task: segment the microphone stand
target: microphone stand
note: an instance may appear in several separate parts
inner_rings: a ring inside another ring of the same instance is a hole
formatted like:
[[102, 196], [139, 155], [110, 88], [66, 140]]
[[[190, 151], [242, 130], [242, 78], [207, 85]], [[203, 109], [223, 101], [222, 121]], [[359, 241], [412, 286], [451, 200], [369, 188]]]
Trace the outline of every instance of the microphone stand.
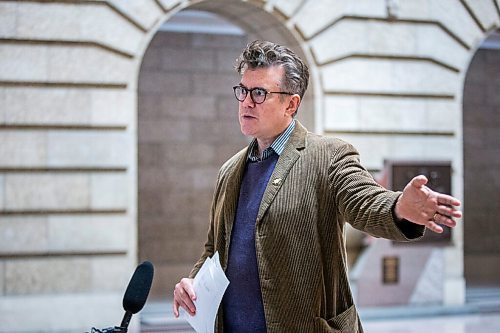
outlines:
[[91, 333], [127, 333], [128, 331], [128, 327], [132, 317], [133, 313], [129, 311], [126, 311], [123, 318], [121, 323], [120, 326], [111, 327], [99, 330], [100, 329], [92, 328]]
[[111, 327], [103, 329], [97, 329], [92, 326], [91, 333], [127, 333], [129, 324], [133, 314], [138, 313], [143, 307], [145, 303], [152, 283], [154, 270], [153, 266], [150, 262], [146, 261], [137, 267], [127, 287], [123, 300], [123, 306], [126, 311], [121, 323], [120, 326]]
[[129, 311], [126, 311], [121, 323], [120, 326], [111, 327], [99, 330], [100, 329], [92, 328], [91, 333], [127, 333], [128, 331], [128, 327], [132, 317], [133, 313]]
[[126, 311], [123, 318], [119, 328], [121, 329], [120, 333], [127, 333], [128, 327], [133, 314], [132, 312], [128, 311]]

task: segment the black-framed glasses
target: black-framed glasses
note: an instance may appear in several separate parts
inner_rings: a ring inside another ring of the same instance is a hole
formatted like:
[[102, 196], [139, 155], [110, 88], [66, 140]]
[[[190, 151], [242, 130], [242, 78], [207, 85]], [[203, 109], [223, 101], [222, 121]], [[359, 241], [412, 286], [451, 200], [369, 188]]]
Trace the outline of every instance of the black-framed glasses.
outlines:
[[265, 101], [268, 94], [280, 94], [293, 95], [293, 93], [285, 92], [279, 92], [267, 91], [265, 88], [257, 87], [250, 89], [240, 85], [238, 85], [233, 87], [235, 97], [238, 101], [243, 102], [247, 96], [248, 93], [250, 93], [251, 99], [255, 104], [260, 104]]

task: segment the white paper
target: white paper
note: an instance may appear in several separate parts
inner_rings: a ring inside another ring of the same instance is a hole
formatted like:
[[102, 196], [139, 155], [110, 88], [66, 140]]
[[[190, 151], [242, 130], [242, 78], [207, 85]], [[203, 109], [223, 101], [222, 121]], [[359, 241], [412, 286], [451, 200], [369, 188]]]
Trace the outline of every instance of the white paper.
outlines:
[[194, 289], [196, 296], [194, 303], [196, 307], [196, 313], [194, 317], [190, 315], [182, 309], [184, 317], [197, 333], [214, 333], [215, 321], [218, 309], [225, 291], [229, 285], [229, 281], [226, 276], [220, 264], [218, 251], [211, 258], [207, 258], [194, 279]]

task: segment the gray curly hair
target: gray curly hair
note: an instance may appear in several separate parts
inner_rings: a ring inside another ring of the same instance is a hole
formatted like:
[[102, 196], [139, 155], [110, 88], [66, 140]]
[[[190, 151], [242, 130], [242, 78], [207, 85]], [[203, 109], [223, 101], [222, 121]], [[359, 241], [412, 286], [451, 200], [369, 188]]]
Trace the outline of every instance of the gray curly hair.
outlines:
[[288, 48], [268, 41], [261, 41], [257, 40], [248, 44], [237, 60], [235, 68], [240, 75], [248, 68], [250, 69], [265, 68], [273, 66], [282, 66], [284, 69], [284, 78], [281, 89], [291, 93], [298, 94], [302, 99], [308, 86], [309, 74], [308, 66], [292, 51]]

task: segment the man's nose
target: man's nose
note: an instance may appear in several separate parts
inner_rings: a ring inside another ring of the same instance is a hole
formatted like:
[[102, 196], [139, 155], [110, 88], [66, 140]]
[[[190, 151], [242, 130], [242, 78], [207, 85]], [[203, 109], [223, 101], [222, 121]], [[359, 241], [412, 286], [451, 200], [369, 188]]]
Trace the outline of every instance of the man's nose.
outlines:
[[255, 107], [255, 104], [251, 97], [251, 93], [247, 93], [246, 97], [245, 98], [241, 103], [243, 104], [241, 105], [245, 107], [249, 107], [251, 108]]

